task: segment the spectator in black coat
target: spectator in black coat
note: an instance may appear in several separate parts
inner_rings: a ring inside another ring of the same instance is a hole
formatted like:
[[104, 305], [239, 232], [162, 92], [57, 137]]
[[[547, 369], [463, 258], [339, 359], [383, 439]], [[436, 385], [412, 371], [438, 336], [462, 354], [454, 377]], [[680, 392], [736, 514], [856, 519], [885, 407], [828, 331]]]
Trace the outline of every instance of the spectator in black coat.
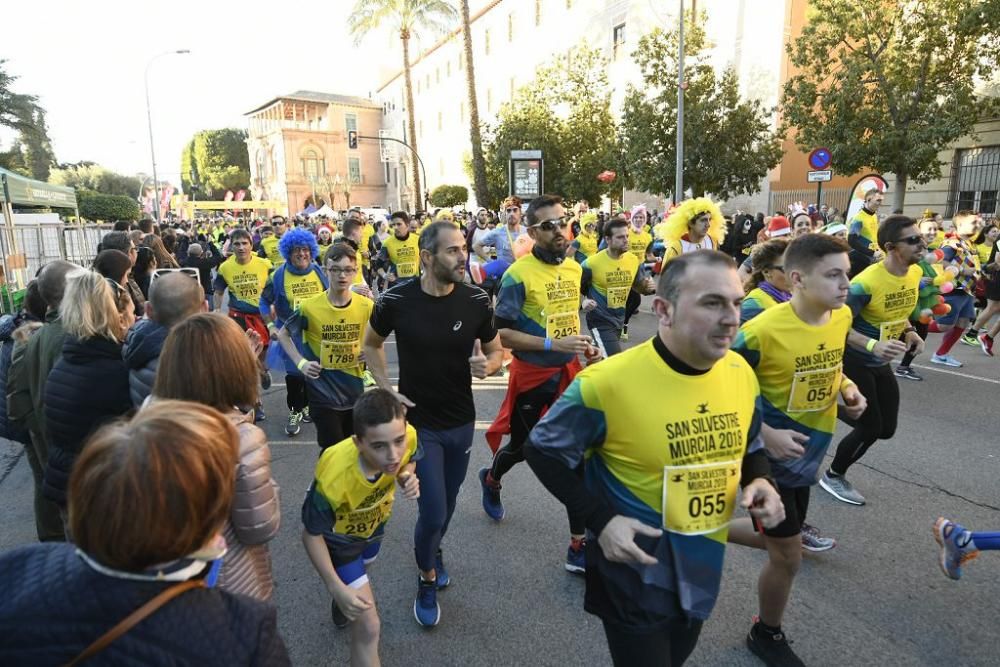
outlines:
[[73, 464], [85, 440], [101, 425], [128, 412], [133, 407], [129, 396], [128, 369], [122, 358], [122, 341], [134, 321], [133, 303], [128, 292], [117, 283], [91, 270], [68, 278], [60, 314], [66, 337], [61, 357], [50, 372], [45, 387], [45, 417], [49, 440], [49, 454], [44, 483], [45, 496], [64, 509], [66, 504], [66, 491]]
[[212, 279], [212, 270], [217, 268], [225, 259], [216, 247], [207, 241], [208, 251], [199, 243], [190, 244], [187, 249], [187, 257], [182, 266], [195, 268], [199, 271], [200, 281], [207, 299], [213, 294]]
[[236, 480], [238, 433], [226, 417], [208, 406], [174, 401], [156, 401], [129, 422], [108, 425], [90, 439], [80, 455], [69, 484], [69, 514], [76, 545], [50, 543], [19, 548], [0, 555], [0, 590], [4, 590], [0, 621], [5, 635], [0, 643], [0, 664], [45, 666], [66, 665], [119, 622], [168, 589], [180, 587], [179, 595], [158, 607], [83, 664], [200, 665], [254, 665], [282, 667], [291, 663], [276, 627], [276, 611], [271, 605], [212, 587], [226, 544], [219, 534], [230, 513]]

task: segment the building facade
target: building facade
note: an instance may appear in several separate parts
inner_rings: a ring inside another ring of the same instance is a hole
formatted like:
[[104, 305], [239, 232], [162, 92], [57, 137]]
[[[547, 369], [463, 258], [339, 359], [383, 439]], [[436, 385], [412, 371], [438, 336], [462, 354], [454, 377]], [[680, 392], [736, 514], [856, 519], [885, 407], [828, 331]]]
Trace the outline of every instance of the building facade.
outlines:
[[353, 131], [363, 136], [377, 136], [382, 126], [383, 108], [369, 99], [299, 90], [289, 95], [278, 97], [245, 114], [248, 124], [247, 144], [251, 171], [251, 193], [254, 199], [287, 201], [290, 214], [300, 212], [311, 203], [318, 208], [325, 203], [335, 209], [345, 209], [351, 206], [371, 207], [384, 205], [386, 200], [386, 171], [380, 159], [378, 142], [361, 139], [355, 148], [349, 147], [348, 132]]

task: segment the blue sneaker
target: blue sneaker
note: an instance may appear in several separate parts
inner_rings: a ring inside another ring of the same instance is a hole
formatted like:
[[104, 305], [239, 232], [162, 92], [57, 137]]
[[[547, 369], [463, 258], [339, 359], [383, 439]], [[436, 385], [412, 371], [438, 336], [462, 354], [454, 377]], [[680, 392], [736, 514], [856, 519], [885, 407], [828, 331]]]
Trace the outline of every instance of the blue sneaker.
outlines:
[[255, 407], [254, 414], [254, 423], [266, 421], [267, 418], [264, 412], [263, 406], [264, 405], [260, 404]]
[[950, 355], [943, 355], [933, 354], [929, 360], [933, 363], [957, 368], [963, 366], [962, 362], [959, 361]]
[[437, 625], [440, 619], [440, 608], [437, 602], [437, 587], [436, 582], [432, 581], [428, 582], [418, 576], [418, 589], [417, 596], [414, 602], [413, 610], [416, 621], [423, 627], [433, 627]]
[[567, 551], [565, 566], [566, 571], [576, 574], [585, 574], [586, 570], [586, 563], [585, 552], [586, 540], [581, 540], [579, 547], [575, 549], [571, 543]]
[[961, 525], [941, 517], [937, 519], [934, 525], [934, 536], [941, 549], [939, 560], [940, 566], [945, 575], [954, 580], [959, 580], [961, 576], [961, 565], [979, 556], [979, 551], [972, 540], [970, 532]]
[[443, 554], [441, 548], [436, 551], [435, 562], [436, 582], [438, 590], [444, 589], [450, 585], [450, 577], [443, 563]]
[[499, 482], [486, 480], [491, 469], [485, 467], [479, 471], [479, 479], [481, 483], [482, 491], [482, 502], [484, 510], [490, 518], [498, 522], [504, 519], [505, 515], [505, 511], [500, 496], [500, 489], [502, 488]]

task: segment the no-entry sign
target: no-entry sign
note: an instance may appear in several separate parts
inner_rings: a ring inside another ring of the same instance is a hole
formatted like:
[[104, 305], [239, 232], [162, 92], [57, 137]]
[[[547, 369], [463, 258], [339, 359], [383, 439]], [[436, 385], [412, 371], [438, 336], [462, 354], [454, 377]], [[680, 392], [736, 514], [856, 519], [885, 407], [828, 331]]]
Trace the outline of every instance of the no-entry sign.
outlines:
[[832, 159], [832, 155], [830, 149], [824, 147], [820, 147], [813, 150], [808, 157], [808, 161], [813, 170], [825, 170], [830, 166]]

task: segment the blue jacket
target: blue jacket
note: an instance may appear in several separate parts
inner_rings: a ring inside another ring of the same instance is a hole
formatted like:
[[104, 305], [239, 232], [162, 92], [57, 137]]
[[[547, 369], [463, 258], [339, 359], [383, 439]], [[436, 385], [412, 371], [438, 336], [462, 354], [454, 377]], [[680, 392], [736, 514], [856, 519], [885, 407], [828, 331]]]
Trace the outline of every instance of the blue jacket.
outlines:
[[159, 357], [169, 329], [154, 321], [146, 319], [138, 321], [129, 332], [122, 349], [122, 356], [129, 370], [129, 388], [132, 404], [138, 408], [151, 393], [157, 373]]
[[83, 340], [67, 335], [62, 353], [49, 375], [45, 387], [45, 416], [48, 439], [49, 458], [44, 479], [44, 492], [46, 497], [61, 506], [65, 506], [69, 476], [73, 465], [87, 438], [103, 424], [124, 415], [132, 409], [129, 388], [128, 370], [122, 358], [121, 345], [106, 338], [98, 337]]
[[[173, 582], [137, 581], [108, 576], [94, 570], [78, 556], [72, 544], [43, 543], [18, 548], [0, 555], [0, 590], [4, 591], [0, 614], [3, 638], [0, 642], [0, 665], [63, 666], [104, 633]], [[234, 595], [215, 588], [189, 590], [165, 604], [104, 649], [88, 665], [143, 665], [149, 667], [187, 665], [253, 665], [283, 667], [290, 664], [283, 641], [277, 631], [275, 607], [241, 595]]]

